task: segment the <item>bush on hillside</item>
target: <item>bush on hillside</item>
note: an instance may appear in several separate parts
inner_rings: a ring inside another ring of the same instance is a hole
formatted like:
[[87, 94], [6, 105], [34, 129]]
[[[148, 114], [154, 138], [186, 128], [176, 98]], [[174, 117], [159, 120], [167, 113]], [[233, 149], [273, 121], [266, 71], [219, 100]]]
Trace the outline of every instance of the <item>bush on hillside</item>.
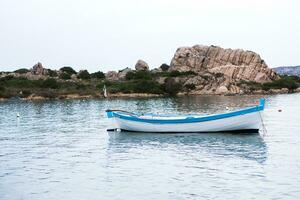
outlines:
[[163, 64], [159, 67], [163, 70], [162, 71], [166, 72], [164, 71], [169, 71], [167, 70], [171, 67], [170, 66], [164, 63], [165, 64]]
[[277, 80], [270, 82], [262, 84], [262, 89], [266, 90], [275, 89], [288, 88], [289, 90], [293, 90], [299, 87], [300, 87], [300, 78], [295, 76], [283, 76], [278, 80]]
[[29, 72], [31, 71], [25, 68], [21, 68], [21, 69], [16, 70], [13, 72], [20, 74], [24, 74]]
[[65, 73], [70, 75], [74, 74], [78, 74], [77, 73], [73, 68], [67, 66], [65, 67], [60, 68], [60, 72], [61, 71]]
[[87, 80], [91, 78], [90, 74], [87, 70], [83, 70], [79, 72], [78, 77], [80, 79], [82, 79]]
[[42, 80], [41, 86], [42, 88], [46, 88], [55, 89], [59, 88], [59, 84], [55, 79], [51, 78], [47, 79], [43, 81]]
[[71, 79], [71, 75], [67, 73], [64, 72], [60, 74], [59, 77], [60, 79], [67, 80]]
[[104, 79], [105, 78], [105, 74], [103, 72], [99, 71], [97, 72], [89, 74], [91, 75], [91, 78], [100, 79]]
[[56, 71], [55, 70], [47, 69], [48, 73], [49, 76], [52, 77], [57, 77], [58, 75]]
[[151, 72], [147, 71], [130, 71], [132, 72], [128, 72], [125, 77], [127, 81], [128, 80], [150, 80], [152, 79], [152, 75]]

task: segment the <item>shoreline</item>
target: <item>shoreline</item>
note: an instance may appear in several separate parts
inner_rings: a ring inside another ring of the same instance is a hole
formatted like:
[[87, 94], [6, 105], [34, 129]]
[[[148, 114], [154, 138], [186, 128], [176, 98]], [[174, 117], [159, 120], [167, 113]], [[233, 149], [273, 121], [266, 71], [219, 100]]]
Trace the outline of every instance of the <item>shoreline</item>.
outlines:
[[[28, 97], [23, 98], [17, 97], [15, 98], [18, 98], [23, 101], [35, 101], [56, 100], [74, 100], [79, 99], [77, 100], [92, 99], [104, 99], [127, 98], [131, 99], [132, 98], [145, 98], [166, 97], [171, 97], [168, 95], [155, 94], [141, 93], [115, 93], [113, 94], [109, 94], [108, 98], [104, 98], [101, 94], [93, 95], [68, 94], [64, 95], [60, 95], [56, 97], [52, 98], [40, 96], [31, 95]], [[274, 90], [272, 91], [255, 91], [251, 93], [237, 94], [210, 94], [188, 93], [179, 93], [175, 96], [173, 97], [192, 96], [247, 96], [266, 95], [289, 94], [291, 94], [300, 93], [300, 90], [294, 91], [292, 92], [284, 90], [285, 91], [279, 90]], [[10, 99], [16, 97], [12, 97], [8, 98], [0, 98], [0, 102], [8, 101]]]

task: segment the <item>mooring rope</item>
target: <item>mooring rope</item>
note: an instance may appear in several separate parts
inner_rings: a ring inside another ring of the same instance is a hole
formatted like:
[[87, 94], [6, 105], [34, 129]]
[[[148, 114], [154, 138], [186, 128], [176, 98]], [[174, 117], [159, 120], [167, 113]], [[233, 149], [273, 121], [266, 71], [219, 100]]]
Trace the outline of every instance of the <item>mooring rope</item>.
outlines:
[[265, 136], [267, 134], [267, 130], [264, 123], [261, 113], [260, 111], [259, 114], [261, 119], [263, 132], [263, 136]]

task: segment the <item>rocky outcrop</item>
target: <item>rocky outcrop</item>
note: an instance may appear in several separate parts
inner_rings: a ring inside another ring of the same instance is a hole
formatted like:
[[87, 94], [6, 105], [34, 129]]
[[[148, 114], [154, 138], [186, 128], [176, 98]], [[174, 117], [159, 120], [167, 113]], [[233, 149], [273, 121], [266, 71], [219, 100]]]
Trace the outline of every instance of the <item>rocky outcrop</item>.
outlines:
[[190, 93], [201, 94], [241, 94], [245, 93], [245, 88], [241, 87], [239, 83], [243, 81], [262, 83], [273, 81], [279, 78], [277, 74], [271, 69], [267, 65], [261, 57], [255, 52], [238, 49], [234, 50], [230, 49], [225, 49], [215, 46], [209, 46], [197, 45], [192, 47], [186, 47], [178, 48], [172, 60], [168, 71], [174, 71], [185, 72], [192, 71], [196, 73], [196, 75], [189, 75], [185, 80], [184, 85], [194, 85], [195, 89]]
[[264, 61], [258, 54], [251, 51], [246, 51], [239, 49], [234, 50], [230, 49], [224, 49], [220, 47], [214, 46], [209, 46], [197, 45], [192, 47], [186, 47], [178, 48], [171, 62], [169, 71], [193, 71], [197, 73], [209, 72], [215, 74], [221, 73], [231, 82], [236, 82], [242, 80], [259, 82], [260, 83], [266, 82], [278, 79], [277, 74], [271, 69], [267, 65]]
[[48, 70], [43, 67], [42, 63], [39, 62], [33, 66], [31, 70], [31, 74], [36, 75], [48, 75]]
[[105, 79], [109, 81], [118, 81], [119, 80], [118, 73], [119, 72], [114, 71], [110, 71], [105, 74]]
[[127, 68], [124, 69], [119, 71], [118, 76], [120, 80], [125, 80], [126, 78], [127, 73], [132, 71], [132, 69], [127, 67]]
[[138, 60], [135, 66], [135, 69], [138, 71], [148, 71], [149, 70], [149, 66], [148, 65], [145, 61], [141, 60]]

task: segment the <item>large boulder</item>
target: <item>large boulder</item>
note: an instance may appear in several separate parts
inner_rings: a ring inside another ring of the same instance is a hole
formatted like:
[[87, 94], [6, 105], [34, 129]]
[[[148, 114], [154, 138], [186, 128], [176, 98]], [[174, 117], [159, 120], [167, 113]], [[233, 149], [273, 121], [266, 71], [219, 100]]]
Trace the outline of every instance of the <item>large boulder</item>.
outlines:
[[221, 86], [216, 89], [216, 94], [227, 94], [228, 92], [228, 88], [225, 86]]
[[257, 53], [250, 51], [246, 51], [239, 49], [234, 50], [230, 49], [224, 49], [220, 47], [214, 46], [210, 46], [196, 45], [192, 47], [186, 47], [178, 48], [171, 62], [169, 71], [178, 71], [182, 72], [187, 71], [193, 71], [197, 73], [209, 72], [216, 74], [222, 74], [228, 79], [233, 82], [236, 82], [242, 80], [253, 81], [261, 83], [268, 82], [279, 78], [277, 74], [271, 69], [267, 65], [261, 58]]
[[127, 73], [132, 71], [132, 69], [127, 67], [127, 68], [120, 70], [118, 74], [119, 79], [123, 80], [127, 79], [126, 78]]
[[48, 70], [43, 67], [42, 63], [39, 62], [33, 66], [31, 70], [31, 74], [34, 75], [40, 75], [38, 76], [48, 75]]
[[138, 60], [135, 66], [135, 69], [138, 71], [148, 71], [149, 70], [149, 66], [148, 65], [145, 61], [141, 60]]
[[119, 80], [118, 73], [119, 72], [114, 71], [110, 71], [105, 74], [105, 79], [109, 81], [118, 81]]

